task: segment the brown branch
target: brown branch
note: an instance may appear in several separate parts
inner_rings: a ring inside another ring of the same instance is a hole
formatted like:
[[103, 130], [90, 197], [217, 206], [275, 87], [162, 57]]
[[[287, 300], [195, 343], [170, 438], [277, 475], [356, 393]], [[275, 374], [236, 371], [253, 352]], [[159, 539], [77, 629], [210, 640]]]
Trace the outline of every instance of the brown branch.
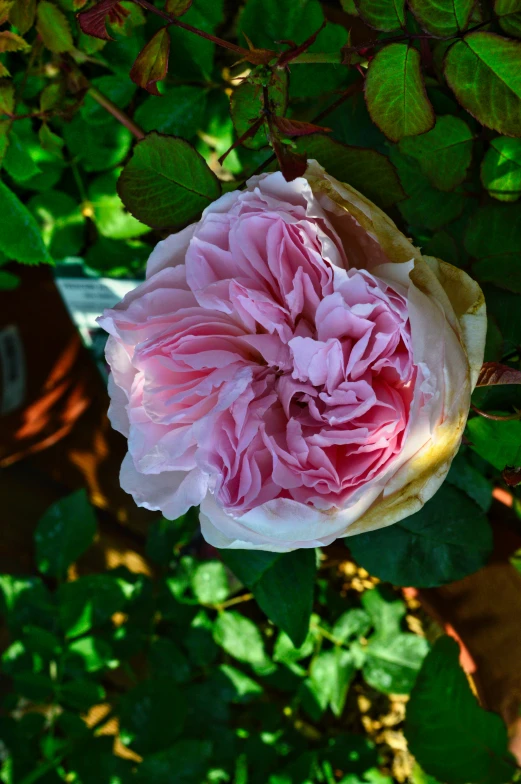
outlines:
[[114, 103], [100, 92], [97, 88], [90, 86], [88, 90], [88, 94], [117, 120], [131, 132], [138, 140], [144, 139], [146, 135], [144, 131], [135, 123]]

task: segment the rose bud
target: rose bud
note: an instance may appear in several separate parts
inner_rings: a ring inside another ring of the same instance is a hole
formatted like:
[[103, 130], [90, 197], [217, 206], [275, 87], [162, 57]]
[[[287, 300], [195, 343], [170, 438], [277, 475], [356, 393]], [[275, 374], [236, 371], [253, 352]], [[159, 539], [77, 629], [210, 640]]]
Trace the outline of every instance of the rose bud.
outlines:
[[159, 243], [148, 260], [146, 280], [98, 320], [110, 334], [105, 355], [111, 367], [109, 416], [114, 427], [128, 438], [128, 453], [121, 468], [121, 485], [139, 504], [172, 520], [200, 503], [202, 534], [214, 547], [286, 551], [329, 544], [337, 538], [388, 526], [418, 511], [442, 484], [460, 443], [484, 349], [486, 329], [485, 303], [480, 288], [464, 271], [420, 253], [381, 210], [355, 190], [329, 176], [312, 160], [304, 177], [288, 183], [279, 172], [251, 178], [245, 190], [227, 193], [205, 210], [200, 221]]

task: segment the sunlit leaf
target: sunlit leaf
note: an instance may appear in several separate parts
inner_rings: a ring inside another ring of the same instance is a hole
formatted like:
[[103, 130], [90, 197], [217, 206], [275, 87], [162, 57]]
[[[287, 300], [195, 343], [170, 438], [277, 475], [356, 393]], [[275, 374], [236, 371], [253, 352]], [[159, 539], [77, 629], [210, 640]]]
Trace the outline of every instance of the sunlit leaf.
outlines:
[[52, 260], [42, 240], [38, 225], [29, 211], [18, 198], [4, 183], [0, 182], [0, 211], [2, 218], [0, 229], [0, 250], [12, 259], [29, 264], [52, 263]]
[[433, 109], [427, 97], [420, 68], [420, 56], [417, 50], [405, 44], [395, 43], [386, 46], [378, 52], [371, 62], [366, 79], [365, 94], [368, 109], [372, 119], [391, 141], [398, 141], [404, 137], [424, 133], [434, 126], [435, 120]]
[[220, 196], [220, 184], [203, 159], [188, 142], [182, 139], [151, 133], [146, 139], [136, 145], [131, 159], [122, 172], [119, 182], [119, 193], [127, 209], [139, 220], [154, 228], [179, 226], [194, 218], [212, 201]]
[[426, 31], [436, 36], [453, 36], [467, 28], [476, 0], [409, 0], [409, 6], [420, 24]]
[[170, 39], [169, 32], [166, 26], [157, 31], [138, 56], [135, 61], [130, 72], [131, 79], [139, 86], [143, 88], [153, 95], [160, 96], [157, 86], [157, 82], [164, 79], [168, 70], [168, 63], [170, 47]]
[[521, 195], [521, 139], [498, 137], [491, 140], [489, 148], [486, 153], [481, 166], [481, 179], [484, 186], [492, 197], [500, 201], [517, 201]]
[[521, 136], [521, 42], [513, 41], [492, 33], [478, 31], [469, 34], [454, 44], [447, 52], [444, 69], [446, 79], [462, 106], [482, 124], [509, 136]]

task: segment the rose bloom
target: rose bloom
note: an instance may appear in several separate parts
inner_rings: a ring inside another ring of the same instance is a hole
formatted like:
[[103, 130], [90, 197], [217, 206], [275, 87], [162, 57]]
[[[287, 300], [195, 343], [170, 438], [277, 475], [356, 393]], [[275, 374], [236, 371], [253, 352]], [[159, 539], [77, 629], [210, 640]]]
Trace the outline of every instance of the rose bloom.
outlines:
[[280, 172], [251, 178], [245, 190], [227, 193], [205, 210], [200, 221], [158, 243], [147, 263], [147, 279], [98, 321], [110, 333], [105, 354], [112, 370], [109, 381], [111, 423], [128, 438], [128, 453], [121, 468], [121, 485], [140, 505], [174, 519], [200, 503], [202, 533], [215, 547], [283, 551], [327, 545], [335, 539], [387, 526], [419, 510], [442, 484], [461, 439], [484, 350], [486, 319], [483, 293], [464, 271], [420, 253], [381, 210], [351, 187], [328, 176], [315, 161], [310, 161], [305, 177], [287, 183]]

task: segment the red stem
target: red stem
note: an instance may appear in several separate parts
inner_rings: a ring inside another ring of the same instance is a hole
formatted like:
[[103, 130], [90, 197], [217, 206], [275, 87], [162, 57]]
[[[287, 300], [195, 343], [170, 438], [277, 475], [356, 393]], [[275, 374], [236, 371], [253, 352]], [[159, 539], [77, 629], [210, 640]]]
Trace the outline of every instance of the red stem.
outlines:
[[139, 140], [144, 139], [146, 135], [142, 129], [136, 124], [117, 106], [99, 91], [94, 87], [91, 86], [88, 91], [89, 95], [100, 105], [106, 110], [117, 120], [124, 126]]
[[243, 57], [247, 58], [249, 53], [247, 49], [205, 32], [187, 23], [181, 21], [177, 18], [157, 8], [147, 0], [134, 0], [132, 1], [144, 8], [168, 21], [169, 23], [186, 30], [206, 39], [211, 41], [216, 44], [235, 52]]

